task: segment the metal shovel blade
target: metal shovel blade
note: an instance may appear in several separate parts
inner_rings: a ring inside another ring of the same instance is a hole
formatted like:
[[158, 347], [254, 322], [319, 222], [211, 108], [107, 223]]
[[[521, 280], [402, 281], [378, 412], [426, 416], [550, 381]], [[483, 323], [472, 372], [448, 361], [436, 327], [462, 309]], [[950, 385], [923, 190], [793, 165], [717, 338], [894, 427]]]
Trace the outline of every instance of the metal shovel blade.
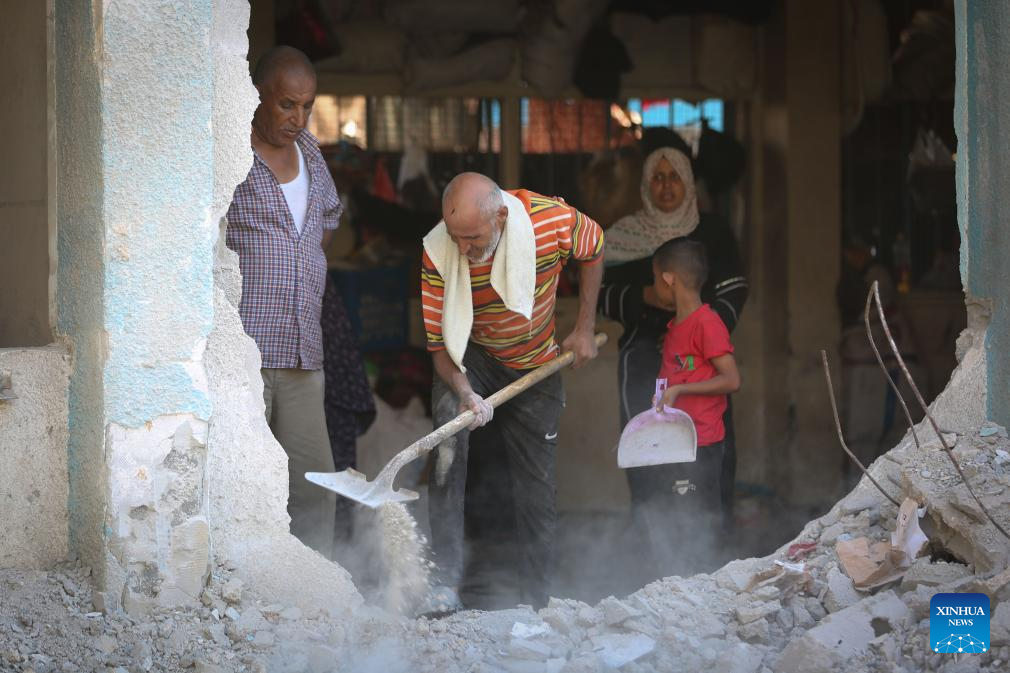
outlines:
[[341, 472], [333, 473], [308, 472], [304, 475], [309, 481], [350, 499], [372, 508], [376, 508], [383, 504], [391, 502], [407, 502], [420, 498], [417, 492], [406, 489], [393, 490], [391, 480], [388, 484], [381, 474], [374, 482], [369, 482], [364, 474], [350, 468]]
[[697, 452], [697, 437], [694, 424], [689, 415], [678, 409], [667, 407], [661, 412], [651, 409], [637, 415], [629, 421], [621, 435], [618, 451], [618, 465], [622, 468], [626, 468], [695, 461]]

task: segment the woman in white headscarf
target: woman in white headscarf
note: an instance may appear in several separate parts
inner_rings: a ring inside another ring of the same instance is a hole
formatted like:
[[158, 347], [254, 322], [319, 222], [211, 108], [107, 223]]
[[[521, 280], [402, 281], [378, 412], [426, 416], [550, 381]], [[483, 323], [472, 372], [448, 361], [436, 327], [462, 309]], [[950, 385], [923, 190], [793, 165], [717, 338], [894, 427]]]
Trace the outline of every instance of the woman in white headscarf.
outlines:
[[[683, 237], [704, 243], [710, 272], [701, 292], [702, 298], [723, 320], [730, 332], [734, 329], [747, 297], [748, 289], [734, 235], [725, 222], [715, 214], [699, 213], [691, 161], [683, 152], [672, 147], [661, 147], [648, 155], [643, 168], [641, 190], [643, 209], [619, 220], [606, 230], [605, 253], [606, 273], [599, 301], [600, 310], [607, 317], [622, 323], [626, 329], [619, 343], [618, 379], [621, 428], [625, 426], [631, 417], [651, 406], [655, 378], [660, 370], [662, 342], [674, 307], [661, 305], [652, 288], [652, 256], [656, 248], [669, 239]], [[669, 508], [668, 503], [655, 504], [671, 491], [663, 466], [627, 469], [634, 516], [646, 529], [659, 577], [684, 568], [683, 541], [665, 539], [663, 516]], [[730, 505], [735, 465], [731, 417], [728, 410], [725, 418], [727, 432], [722, 476], [725, 507]]]
[[684, 153], [671, 147], [664, 147], [652, 152], [645, 161], [640, 189], [643, 206], [641, 210], [620, 219], [606, 231], [606, 264], [610, 266], [651, 257], [656, 248], [667, 240], [691, 234], [697, 227], [700, 219], [694, 182], [690, 161]]

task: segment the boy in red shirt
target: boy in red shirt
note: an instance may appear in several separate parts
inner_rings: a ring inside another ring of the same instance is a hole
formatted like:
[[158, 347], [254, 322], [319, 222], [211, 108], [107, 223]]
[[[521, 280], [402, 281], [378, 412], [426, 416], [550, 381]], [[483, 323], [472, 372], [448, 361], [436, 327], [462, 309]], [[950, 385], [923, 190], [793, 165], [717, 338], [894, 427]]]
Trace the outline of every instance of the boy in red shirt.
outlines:
[[632, 468], [651, 471], [648, 478], [662, 480], [662, 486], [640, 509], [660, 574], [685, 574], [711, 569], [721, 520], [720, 477], [725, 432], [723, 417], [727, 404], [727, 395], [740, 389], [740, 380], [728, 331], [719, 316], [701, 300], [700, 290], [708, 274], [705, 245], [683, 237], [664, 242], [653, 256], [654, 288], [659, 301], [675, 311], [676, 317], [670, 321], [663, 345], [662, 364], [658, 377], [667, 379], [668, 388], [655, 403], [659, 410], [665, 405], [683, 410], [693, 419], [697, 433], [698, 448], [696, 462]]

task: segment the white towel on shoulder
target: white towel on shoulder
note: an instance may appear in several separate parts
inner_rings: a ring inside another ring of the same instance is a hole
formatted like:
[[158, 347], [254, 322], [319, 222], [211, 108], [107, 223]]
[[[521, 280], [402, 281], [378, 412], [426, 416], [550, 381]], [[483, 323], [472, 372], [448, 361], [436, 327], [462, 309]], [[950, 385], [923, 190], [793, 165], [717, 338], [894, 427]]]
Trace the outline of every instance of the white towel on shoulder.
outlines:
[[[536, 280], [536, 243], [532, 220], [521, 200], [502, 190], [503, 201], [508, 209], [508, 217], [492, 262], [490, 284], [501, 298], [506, 308], [531, 320]], [[444, 295], [442, 319], [442, 335], [449, 356], [461, 371], [466, 371], [462, 363], [473, 326], [473, 305], [470, 280], [469, 261], [450, 237], [443, 219], [423, 240], [424, 248], [444, 282]]]

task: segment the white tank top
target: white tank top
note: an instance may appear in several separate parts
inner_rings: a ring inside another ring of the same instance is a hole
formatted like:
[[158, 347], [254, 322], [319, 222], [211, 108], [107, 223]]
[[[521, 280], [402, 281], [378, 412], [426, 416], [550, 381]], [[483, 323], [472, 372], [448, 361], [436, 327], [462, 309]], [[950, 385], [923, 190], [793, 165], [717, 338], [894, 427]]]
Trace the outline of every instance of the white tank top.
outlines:
[[296, 150], [298, 157], [298, 175], [291, 182], [280, 184], [282, 191], [300, 237], [302, 233], [307, 213], [310, 181], [304, 158], [299, 146], [295, 143]]

